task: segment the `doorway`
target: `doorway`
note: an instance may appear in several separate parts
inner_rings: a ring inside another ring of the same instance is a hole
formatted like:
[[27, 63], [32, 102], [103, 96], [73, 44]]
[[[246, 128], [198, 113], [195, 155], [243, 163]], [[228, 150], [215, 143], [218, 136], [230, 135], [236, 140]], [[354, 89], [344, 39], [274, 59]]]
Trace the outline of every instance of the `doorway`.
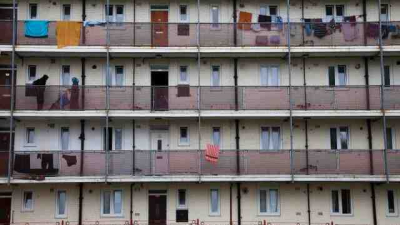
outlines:
[[7, 192], [8, 193], [0, 193], [0, 224], [5, 225], [10, 225], [11, 215], [11, 203], [12, 197], [11, 199], [12, 194]]
[[[8, 69], [0, 69], [0, 110], [10, 110], [11, 106], [11, 75], [12, 71]], [[16, 74], [14, 74], [14, 82], [15, 80]]]
[[[0, 132], [0, 177], [8, 176], [8, 169], [9, 155], [10, 137], [10, 133], [5, 131], [3, 132], [4, 131]], [[1, 225], [1, 221], [0, 223]]]
[[[0, 35], [0, 44], [12, 44], [12, 34], [13, 26], [12, 28], [13, 12], [13, 5], [11, 4], [0, 4], [0, 30], [2, 31], [2, 35]], [[18, 14], [17, 11], [17, 7], [16, 5], [15, 12], [15, 13], [16, 18]], [[17, 17], [16, 20], [18, 20]]]
[[168, 100], [168, 70], [164, 71], [160, 71], [159, 70], [155, 71], [151, 71], [151, 76], [152, 96], [151, 100], [153, 104], [152, 105], [152, 110], [164, 111], [169, 109]]
[[152, 45], [158, 47], [167, 47], [168, 45], [168, 26], [169, 6], [167, 5], [152, 5], [151, 7], [151, 11], [152, 33]]
[[151, 133], [151, 149], [153, 150], [154, 162], [152, 170], [153, 170], [153, 174], [159, 175], [168, 174], [169, 168], [168, 156], [169, 142], [169, 134], [168, 130], [152, 130]]
[[149, 225], [166, 225], [167, 215], [167, 200], [166, 191], [159, 191], [163, 193], [149, 193]]

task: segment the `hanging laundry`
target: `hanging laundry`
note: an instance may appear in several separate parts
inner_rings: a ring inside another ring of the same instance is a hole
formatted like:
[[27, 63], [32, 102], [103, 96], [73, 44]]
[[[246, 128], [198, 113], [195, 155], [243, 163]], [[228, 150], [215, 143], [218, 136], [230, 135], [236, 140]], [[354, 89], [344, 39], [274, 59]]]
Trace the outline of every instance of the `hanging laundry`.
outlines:
[[327, 34], [327, 28], [325, 23], [318, 23], [314, 25], [314, 36], [320, 38], [322, 38], [326, 36]]
[[264, 36], [260, 35], [261, 36], [256, 36], [256, 46], [268, 46], [268, 36]]
[[56, 30], [57, 44], [58, 48], [62, 48], [68, 46], [75, 46], [79, 45], [80, 41], [82, 23], [80, 22], [62, 21], [58, 21], [56, 26]]
[[351, 24], [352, 26], [356, 26], [356, 16], [347, 16], [349, 17], [344, 17], [344, 22]]
[[379, 36], [379, 24], [375, 23], [369, 23], [367, 29], [367, 37], [377, 39]]
[[283, 29], [283, 21], [282, 17], [278, 16], [276, 18], [276, 23], [277, 29], [278, 31], [282, 31]]
[[249, 30], [251, 29], [252, 15], [251, 13], [240, 11], [239, 16], [239, 22], [238, 29]]
[[311, 36], [312, 34], [312, 28], [311, 19], [304, 19], [305, 25], [305, 31], [307, 36]]
[[390, 31], [389, 30], [389, 26], [387, 25], [382, 25], [382, 29], [381, 33], [382, 35], [382, 39], [387, 39], [389, 36]]
[[177, 31], [178, 36], [189, 36], [190, 31], [190, 27], [189, 24], [178, 24]]
[[84, 27], [91, 26], [89, 27], [98, 26], [105, 26], [106, 23], [101, 21], [84, 21], [83, 24]]
[[358, 38], [358, 27], [354, 27], [351, 23], [345, 23], [342, 25], [342, 29], [345, 41], [348, 42], [354, 41], [354, 40]]
[[273, 45], [280, 45], [280, 36], [278, 35], [274, 35], [270, 37], [270, 44]]
[[67, 166], [70, 167], [77, 164], [77, 157], [75, 156], [63, 155], [62, 158], [67, 162]]
[[258, 19], [258, 23], [259, 22], [261, 27], [266, 29], [270, 31], [271, 29], [271, 23], [272, 19], [271, 16], [263, 15], [259, 15]]
[[25, 35], [26, 37], [39, 38], [44, 38], [48, 37], [48, 27], [49, 21], [33, 20], [29, 21], [25, 21]]
[[205, 158], [208, 161], [212, 163], [217, 163], [219, 158], [219, 152], [220, 150], [218, 145], [215, 145], [207, 144]]

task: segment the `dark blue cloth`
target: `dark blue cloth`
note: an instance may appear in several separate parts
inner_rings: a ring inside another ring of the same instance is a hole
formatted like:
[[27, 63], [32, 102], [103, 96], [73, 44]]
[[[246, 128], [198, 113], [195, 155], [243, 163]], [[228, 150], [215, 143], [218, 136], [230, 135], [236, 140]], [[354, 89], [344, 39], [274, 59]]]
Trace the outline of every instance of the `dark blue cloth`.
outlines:
[[25, 36], [28, 37], [39, 38], [43, 38], [48, 37], [48, 27], [49, 21], [35, 20], [31, 20], [29, 21], [25, 21]]

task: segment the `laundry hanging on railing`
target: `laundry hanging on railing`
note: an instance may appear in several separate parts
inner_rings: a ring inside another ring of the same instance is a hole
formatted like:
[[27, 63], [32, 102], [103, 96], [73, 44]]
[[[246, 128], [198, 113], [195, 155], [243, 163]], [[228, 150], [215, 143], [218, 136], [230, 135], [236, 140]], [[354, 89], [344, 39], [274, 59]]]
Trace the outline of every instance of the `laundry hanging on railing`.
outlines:
[[205, 159], [210, 162], [213, 163], [217, 163], [219, 158], [219, 152], [220, 150], [218, 145], [215, 145], [207, 144], [206, 149]]
[[56, 26], [56, 30], [57, 44], [58, 48], [62, 48], [68, 46], [78, 46], [80, 42], [82, 24], [81, 22], [63, 21], [59, 21]]
[[86, 27], [101, 26], [105, 26], [106, 24], [106, 22], [100, 21], [83, 21], [83, 26]]
[[252, 14], [247, 12], [241, 11], [240, 10], [239, 17], [239, 22], [238, 29], [249, 30], [251, 29], [252, 15]]
[[[273, 16], [258, 14], [251, 13], [243, 11], [239, 11], [239, 14], [238, 29], [247, 30], [252, 30], [256, 32], [257, 32], [261, 30], [261, 28], [269, 30], [273, 30], [282, 31], [283, 29], [283, 21], [282, 17], [278, 16]], [[254, 14], [254, 18], [257, 18], [257, 23], [252, 23], [253, 16]]]
[[44, 38], [48, 37], [48, 29], [49, 21], [37, 20], [32, 20], [28, 21], [25, 21], [25, 35], [26, 37], [39, 38]]

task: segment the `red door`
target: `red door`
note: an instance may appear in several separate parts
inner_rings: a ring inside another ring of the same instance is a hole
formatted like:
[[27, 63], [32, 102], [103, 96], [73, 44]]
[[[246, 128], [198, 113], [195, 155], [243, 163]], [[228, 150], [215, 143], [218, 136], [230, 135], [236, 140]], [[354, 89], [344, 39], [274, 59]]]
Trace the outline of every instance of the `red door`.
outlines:
[[4, 177], [8, 175], [8, 170], [9, 146], [10, 137], [9, 133], [3, 132], [5, 133], [0, 133], [0, 177]]
[[167, 47], [168, 45], [168, 11], [153, 11], [151, 12], [152, 32], [152, 45], [154, 46]]
[[8, 225], [10, 224], [11, 210], [11, 198], [1, 198], [0, 196], [0, 224], [3, 225]]
[[166, 225], [166, 215], [167, 214], [166, 207], [166, 195], [149, 195], [149, 225]]
[[0, 70], [0, 110], [10, 110], [11, 96], [11, 70]]

